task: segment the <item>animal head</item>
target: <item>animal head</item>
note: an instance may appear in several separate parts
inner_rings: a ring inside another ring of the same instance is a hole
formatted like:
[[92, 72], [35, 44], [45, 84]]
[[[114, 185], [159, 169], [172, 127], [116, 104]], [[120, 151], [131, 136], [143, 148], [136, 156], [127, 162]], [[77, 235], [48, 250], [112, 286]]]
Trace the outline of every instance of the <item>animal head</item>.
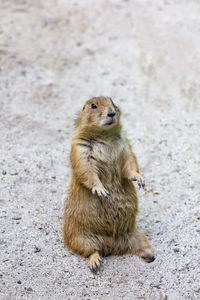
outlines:
[[91, 127], [102, 130], [109, 130], [120, 125], [120, 113], [121, 115], [119, 108], [115, 105], [110, 97], [94, 97], [86, 102], [82, 110], [79, 120], [80, 123], [85, 125], [86, 123], [88, 128]]

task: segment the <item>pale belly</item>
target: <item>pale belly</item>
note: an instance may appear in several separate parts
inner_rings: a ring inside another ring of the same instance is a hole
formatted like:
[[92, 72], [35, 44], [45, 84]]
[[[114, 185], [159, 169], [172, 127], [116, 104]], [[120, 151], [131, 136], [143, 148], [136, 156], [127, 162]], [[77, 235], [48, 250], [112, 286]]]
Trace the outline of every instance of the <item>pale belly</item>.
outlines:
[[105, 188], [106, 187], [110, 193], [110, 196], [107, 200], [106, 198], [102, 199], [98, 197], [95, 200], [96, 219], [95, 222], [98, 226], [94, 226], [95, 230], [98, 227], [97, 233], [113, 236], [123, 235], [122, 234], [130, 232], [134, 226], [135, 222], [135, 217], [137, 213], [137, 197], [134, 186], [130, 183], [124, 181], [123, 184], [116, 184], [116, 182], [113, 184], [105, 184]]

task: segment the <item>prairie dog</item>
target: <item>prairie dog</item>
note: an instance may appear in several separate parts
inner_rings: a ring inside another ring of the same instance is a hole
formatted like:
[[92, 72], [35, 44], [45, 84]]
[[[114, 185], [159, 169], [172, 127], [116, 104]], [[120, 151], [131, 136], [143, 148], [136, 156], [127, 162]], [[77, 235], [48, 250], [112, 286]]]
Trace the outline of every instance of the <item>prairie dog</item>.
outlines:
[[138, 210], [138, 200], [133, 181], [137, 181], [140, 187], [144, 187], [144, 180], [140, 174], [136, 156], [132, 151], [131, 146], [128, 140], [123, 134], [120, 119], [120, 110], [109, 97], [94, 97], [86, 102], [76, 122], [74, 133], [72, 140], [71, 151], [70, 157], [72, 170], [72, 175], [65, 207], [63, 222], [63, 235], [65, 245], [75, 253], [88, 258], [91, 271], [96, 272], [100, 266], [101, 256], [113, 255], [134, 254], [139, 256], [148, 262], [154, 261], [153, 250], [145, 236], [136, 229], [136, 217]]

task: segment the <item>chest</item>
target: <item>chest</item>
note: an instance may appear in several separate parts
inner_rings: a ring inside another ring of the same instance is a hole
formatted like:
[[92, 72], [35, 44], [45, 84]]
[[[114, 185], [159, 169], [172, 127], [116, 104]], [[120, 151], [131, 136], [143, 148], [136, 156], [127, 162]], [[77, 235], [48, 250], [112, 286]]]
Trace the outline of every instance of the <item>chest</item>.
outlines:
[[97, 162], [98, 161], [100, 163], [104, 163], [109, 164], [118, 163], [123, 160], [123, 157], [126, 150], [126, 146], [123, 141], [124, 140], [118, 139], [120, 140], [111, 140], [104, 142], [99, 142], [94, 144], [93, 147], [93, 155]]

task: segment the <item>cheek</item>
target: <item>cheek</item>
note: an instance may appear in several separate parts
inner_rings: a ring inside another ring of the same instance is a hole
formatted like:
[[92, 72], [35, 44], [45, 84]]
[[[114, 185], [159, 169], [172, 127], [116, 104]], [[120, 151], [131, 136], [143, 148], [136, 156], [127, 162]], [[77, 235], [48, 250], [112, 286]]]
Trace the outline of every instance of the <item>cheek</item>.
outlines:
[[96, 124], [98, 122], [99, 116], [98, 114], [90, 114], [87, 119], [87, 122], [90, 124]]
[[89, 117], [88, 115], [87, 121], [88, 123], [92, 123], [93, 121], [93, 119], [91, 115]]
[[95, 111], [94, 113], [90, 113], [87, 118], [88, 125], [89, 124], [93, 125], [91, 124], [99, 125], [99, 124], [103, 118], [104, 120], [105, 118], [107, 114], [106, 114], [102, 111]]
[[119, 119], [120, 117], [120, 112], [118, 110], [116, 113], [117, 118]]
[[105, 108], [99, 111], [99, 117], [103, 118], [107, 117], [107, 108]]

